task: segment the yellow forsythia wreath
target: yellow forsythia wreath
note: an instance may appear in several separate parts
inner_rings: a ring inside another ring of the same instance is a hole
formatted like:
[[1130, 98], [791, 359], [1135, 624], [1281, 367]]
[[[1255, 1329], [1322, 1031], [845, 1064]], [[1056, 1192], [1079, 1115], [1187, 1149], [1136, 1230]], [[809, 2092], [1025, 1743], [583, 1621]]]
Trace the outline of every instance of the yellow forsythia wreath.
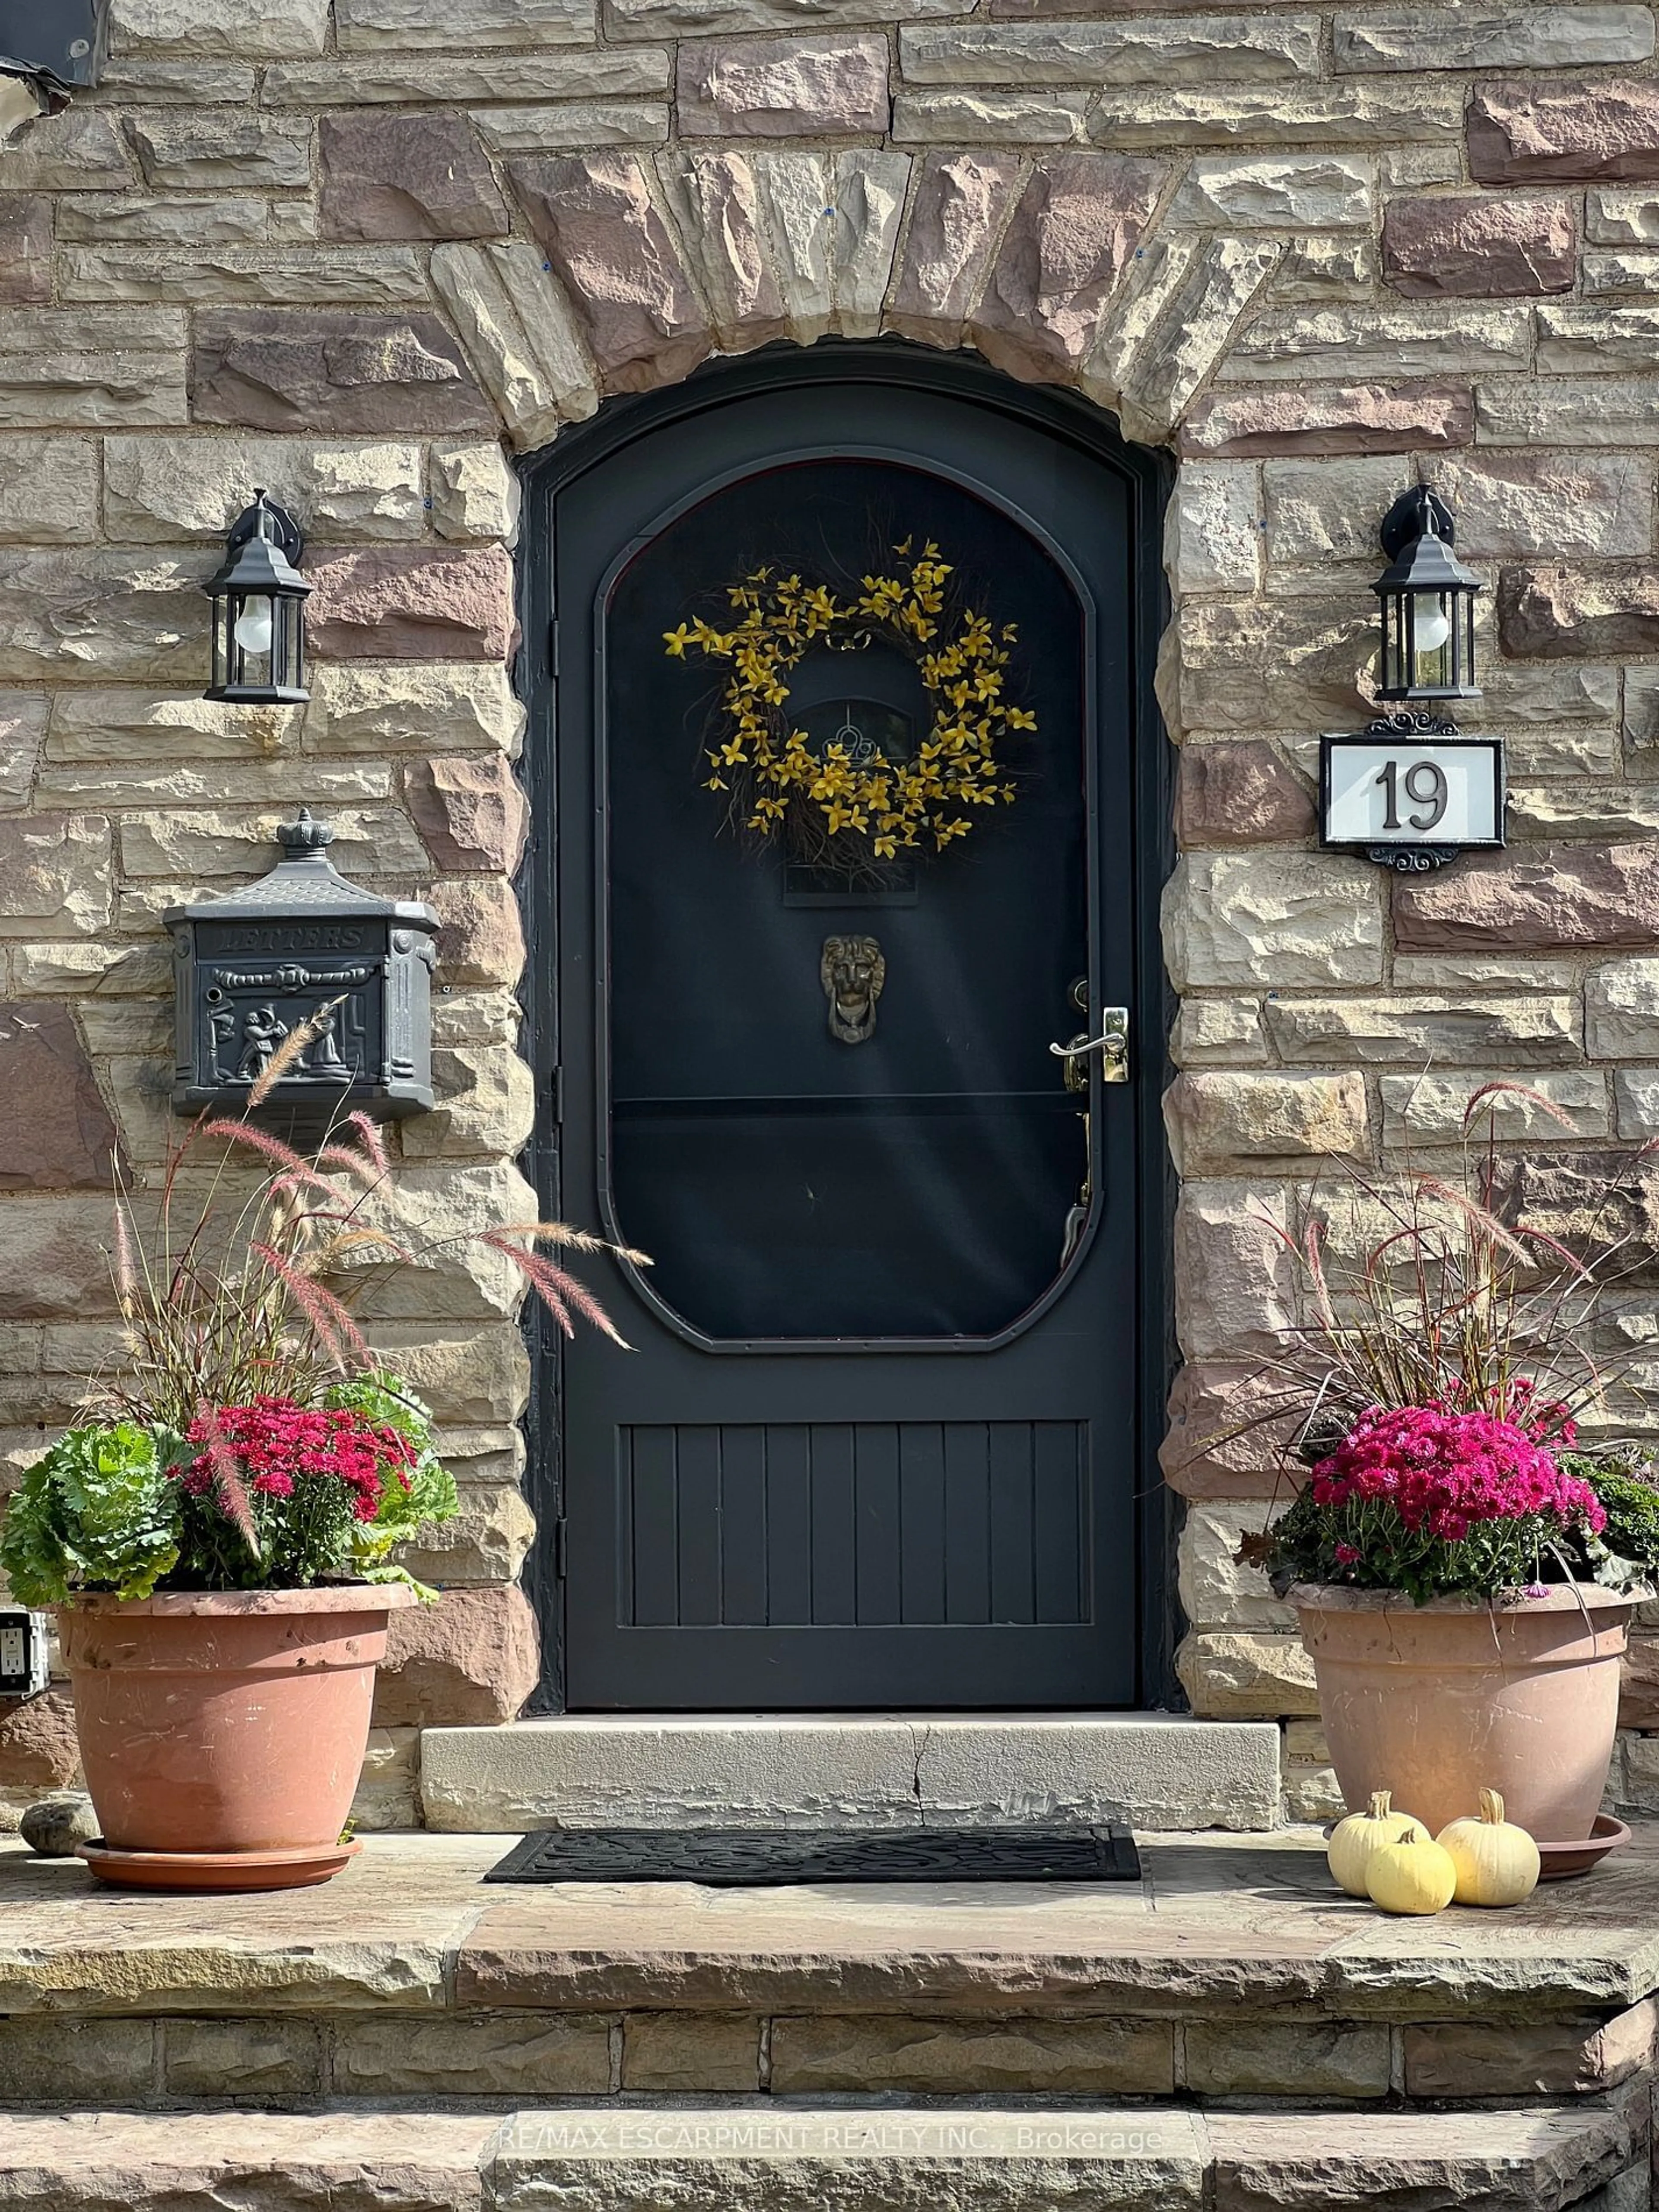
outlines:
[[[914, 559], [908, 539], [892, 550], [908, 563], [907, 574], [864, 576], [857, 596], [839, 597], [826, 585], [759, 568], [726, 590], [736, 619], [728, 630], [695, 617], [664, 635], [668, 654], [681, 659], [694, 651], [731, 665], [721, 698], [721, 726], [708, 752], [709, 790], [734, 792], [748, 830], [771, 836], [805, 809], [821, 836], [841, 845], [855, 837], [877, 860], [890, 860], [930, 839], [938, 849], [969, 832], [969, 809], [1013, 803], [1018, 794], [997, 750], [1008, 732], [1035, 732], [1036, 717], [1005, 699], [1007, 667], [1018, 630], [1012, 623], [996, 631], [988, 614], [951, 603], [945, 588], [953, 571], [932, 542]], [[816, 645], [851, 652], [872, 642], [878, 634], [912, 657], [935, 709], [932, 727], [908, 761], [858, 760], [838, 741], [817, 751], [790, 717], [790, 674]]]

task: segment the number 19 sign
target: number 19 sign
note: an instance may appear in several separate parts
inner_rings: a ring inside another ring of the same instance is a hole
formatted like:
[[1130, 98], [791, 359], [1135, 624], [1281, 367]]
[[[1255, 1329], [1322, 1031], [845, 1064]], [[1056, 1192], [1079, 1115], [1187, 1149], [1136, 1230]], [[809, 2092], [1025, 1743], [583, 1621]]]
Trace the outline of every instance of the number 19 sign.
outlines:
[[1326, 847], [1356, 850], [1402, 872], [1422, 872], [1444, 864], [1466, 848], [1504, 845], [1505, 769], [1502, 740], [1463, 738], [1432, 726], [1425, 731], [1411, 728], [1411, 717], [1402, 716], [1356, 735], [1328, 735], [1322, 739], [1322, 836]]

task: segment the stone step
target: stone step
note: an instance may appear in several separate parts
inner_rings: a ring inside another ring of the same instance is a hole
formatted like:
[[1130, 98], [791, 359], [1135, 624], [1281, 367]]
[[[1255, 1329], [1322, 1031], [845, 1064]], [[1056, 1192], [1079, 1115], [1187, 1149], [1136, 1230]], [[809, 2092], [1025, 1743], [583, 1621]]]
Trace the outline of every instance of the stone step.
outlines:
[[120, 2108], [151, 2090], [171, 2104], [204, 2107], [255, 2098], [291, 2108], [328, 2102], [470, 2101], [483, 2110], [552, 2099], [665, 2096], [792, 2101], [844, 2096], [1106, 2103], [1174, 2099], [1207, 2112], [1271, 2102], [1383, 2109], [1402, 2099], [1419, 2107], [1498, 2106], [1540, 2098], [1594, 2100], [1650, 2072], [1654, 2021], [1650, 2002], [1601, 2024], [1593, 2021], [1442, 2022], [1393, 2028], [1385, 2021], [1289, 2019], [1223, 2005], [1176, 2019], [1077, 2010], [1054, 2017], [1008, 2011], [951, 2017], [933, 2010], [753, 2014], [691, 2010], [568, 2011], [505, 2003], [500, 2008], [458, 2011], [189, 2012], [124, 2015], [25, 2014], [0, 2018], [0, 2109], [37, 2106], [43, 2081], [63, 2104]]
[[1496, 2112], [1280, 2113], [1210, 2116], [1201, 2124], [1209, 2142], [1213, 2212], [1334, 2212], [1364, 2203], [1369, 2212], [1425, 2212], [1427, 2207], [1480, 2208], [1485, 2212], [1649, 2212], [1650, 2185], [1648, 2094], [1645, 2087], [1594, 2108], [1534, 2106]]
[[1139, 1714], [1020, 1714], [1006, 1715], [601, 1717], [563, 1716], [497, 1728], [428, 1729], [422, 1736], [422, 1794], [428, 1826], [453, 1832], [486, 1832], [550, 1826], [896, 1826], [1127, 1820], [1145, 1832], [1273, 1829], [1281, 1820], [1280, 1737], [1276, 1724]]
[[1206, 2118], [1156, 2108], [1038, 2110], [670, 2106], [544, 2108], [498, 2115], [359, 2110], [307, 2114], [79, 2112], [0, 2116], [0, 2203], [17, 2212], [177, 2212], [256, 2204], [261, 2212], [888, 2212], [948, 2204], [957, 2212], [1073, 2212], [1078, 2203], [1139, 2212], [1329, 2212], [1361, 2203], [1381, 2212], [1454, 2205], [1474, 2212], [1645, 2212], [1649, 2203], [1643, 2100], [1564, 2110], [1541, 2106], [1489, 2114], [1256, 2115]]
[[1249, 2101], [1389, 2107], [1601, 2100], [1652, 2072], [1659, 2033], [1659, 1838], [1647, 1832], [1587, 1881], [1547, 1886], [1510, 1913], [1457, 1908], [1433, 1920], [1390, 1919], [1335, 1891], [1316, 1832], [1145, 1838], [1139, 1884], [860, 1886], [715, 1891], [684, 1884], [488, 1885], [507, 1836], [371, 1836], [362, 1856], [325, 1888], [260, 1896], [141, 1895], [98, 1889], [79, 1863], [34, 1861], [19, 1844], [0, 1844], [0, 2107], [129, 2106], [152, 2092], [179, 2103], [477, 2100], [483, 2107], [615, 2098], [775, 2100], [1178, 2100], [1209, 2112]]

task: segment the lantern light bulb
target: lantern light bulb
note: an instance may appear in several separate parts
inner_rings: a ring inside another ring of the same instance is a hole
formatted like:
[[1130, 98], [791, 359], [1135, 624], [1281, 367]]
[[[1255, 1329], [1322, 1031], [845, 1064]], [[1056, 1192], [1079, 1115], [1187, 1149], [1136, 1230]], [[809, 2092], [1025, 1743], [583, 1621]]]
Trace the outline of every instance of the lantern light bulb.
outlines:
[[1445, 647], [1450, 636], [1450, 622], [1443, 600], [1417, 613], [1414, 626], [1415, 650], [1421, 655], [1437, 653]]
[[262, 657], [270, 653], [274, 635], [274, 608], [270, 598], [260, 597], [248, 600], [234, 627], [235, 641], [245, 653]]

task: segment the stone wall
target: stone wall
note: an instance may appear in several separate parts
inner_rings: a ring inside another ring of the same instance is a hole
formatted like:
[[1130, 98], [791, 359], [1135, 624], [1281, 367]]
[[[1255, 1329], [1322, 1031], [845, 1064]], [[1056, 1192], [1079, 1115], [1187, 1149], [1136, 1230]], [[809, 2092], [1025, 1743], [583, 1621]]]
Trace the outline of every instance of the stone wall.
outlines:
[[[1468, 1093], [1495, 1074], [1522, 1074], [1567, 1121], [1517, 1109], [1508, 1132], [1568, 1191], [1572, 1162], [1659, 1131], [1659, 93], [1647, 5], [1164, 8], [1047, 0], [823, 0], [804, 30], [792, 0], [120, 0], [106, 85], [0, 149], [0, 1422], [14, 1466], [70, 1410], [76, 1376], [112, 1345], [102, 1240], [111, 1146], [145, 1170], [166, 1141], [168, 1022], [161, 908], [260, 871], [273, 823], [301, 796], [334, 815], [346, 872], [441, 911], [437, 1113], [404, 1132], [416, 1192], [434, 1224], [482, 1198], [527, 1205], [514, 1163], [533, 1107], [514, 1042], [522, 948], [510, 882], [526, 829], [513, 769], [525, 727], [509, 684], [516, 454], [536, 451], [612, 395], [678, 380], [708, 355], [835, 332], [975, 349], [1016, 376], [1070, 385], [1179, 458], [1159, 696], [1181, 753], [1180, 863], [1167, 898], [1169, 963], [1183, 996], [1170, 1126], [1184, 1183], [1177, 1241], [1182, 1352], [1169, 1467], [1188, 1501], [1182, 1674], [1202, 1712], [1288, 1717], [1301, 1805], [1324, 1789], [1309, 1678], [1285, 1614], [1230, 1558], [1275, 1483], [1262, 1452], [1193, 1453], [1289, 1299], [1260, 1210], [1285, 1220], [1330, 1155], [1446, 1147]], [[1455, 503], [1462, 552], [1487, 575], [1485, 728], [1510, 743], [1513, 848], [1412, 885], [1315, 849], [1310, 791], [1317, 732], [1364, 714], [1377, 517], [1419, 476]], [[533, 1629], [514, 1580], [531, 1530], [518, 1487], [526, 1368], [501, 1276], [434, 1270], [396, 1346], [441, 1413], [468, 1511], [431, 1571], [458, 1587], [412, 1624], [383, 1689], [374, 1817], [410, 1818], [411, 1745], [422, 1723], [506, 1717], [533, 1679]], [[309, 530], [316, 696], [307, 710], [234, 714], [204, 704], [205, 578], [224, 528], [256, 482], [295, 507]], [[0, 1789], [60, 1780], [73, 1753], [58, 1694], [0, 1724]], [[1634, 1736], [1620, 1793], [1659, 1804], [1659, 1745]], [[1632, 1722], [1659, 1731], [1659, 1650], [1632, 1668]]]

